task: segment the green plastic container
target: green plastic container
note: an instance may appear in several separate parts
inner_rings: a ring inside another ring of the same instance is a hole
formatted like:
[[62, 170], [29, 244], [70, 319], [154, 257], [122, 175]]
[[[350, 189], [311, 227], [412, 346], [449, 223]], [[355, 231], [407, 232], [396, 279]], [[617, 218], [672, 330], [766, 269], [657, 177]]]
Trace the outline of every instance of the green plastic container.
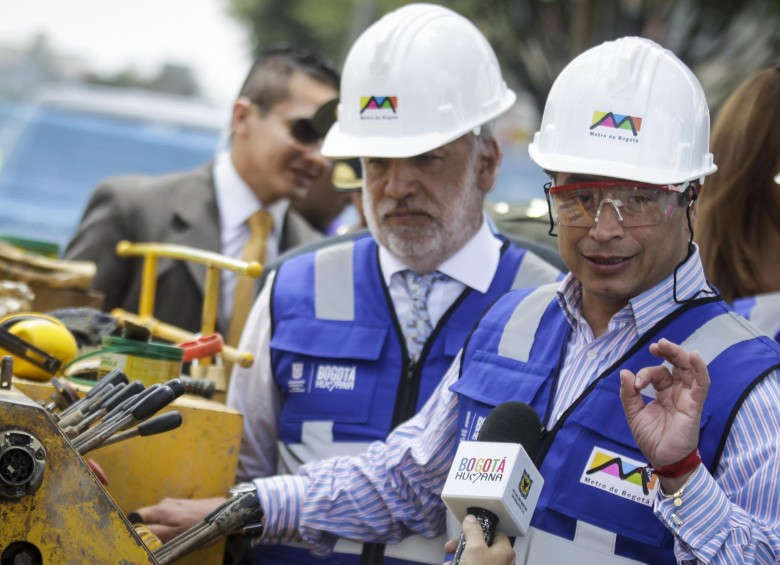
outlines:
[[135, 340], [114, 336], [105, 336], [102, 341], [102, 349], [98, 371], [100, 379], [113, 370], [118, 369], [126, 374], [130, 381], [138, 380], [145, 386], [150, 386], [157, 383], [163, 383], [181, 376], [183, 349], [179, 347], [165, 344]]

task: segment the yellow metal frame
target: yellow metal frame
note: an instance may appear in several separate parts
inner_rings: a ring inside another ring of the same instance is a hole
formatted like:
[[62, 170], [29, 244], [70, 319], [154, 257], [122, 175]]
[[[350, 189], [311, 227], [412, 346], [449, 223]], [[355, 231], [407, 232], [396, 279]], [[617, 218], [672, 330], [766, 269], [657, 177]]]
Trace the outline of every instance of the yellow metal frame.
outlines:
[[[144, 261], [139, 302], [139, 311], [137, 315], [115, 308], [111, 313], [122, 322], [128, 321], [146, 327], [153, 335], [169, 341], [178, 342], [193, 340], [196, 335], [175, 326], [161, 322], [153, 317], [156, 294], [157, 272], [159, 258], [166, 258], [203, 264], [206, 268], [206, 275], [200, 335], [210, 335], [215, 331], [221, 269], [228, 269], [242, 276], [259, 277], [263, 268], [260, 263], [240, 261], [217, 253], [175, 244], [155, 243], [134, 243], [124, 240], [117, 244], [116, 251], [120, 257], [142, 257]], [[237, 364], [244, 368], [252, 366], [254, 360], [252, 354], [225, 345], [222, 352], [223, 359], [228, 362]], [[199, 360], [199, 366], [206, 367], [212, 364], [210, 357]]]

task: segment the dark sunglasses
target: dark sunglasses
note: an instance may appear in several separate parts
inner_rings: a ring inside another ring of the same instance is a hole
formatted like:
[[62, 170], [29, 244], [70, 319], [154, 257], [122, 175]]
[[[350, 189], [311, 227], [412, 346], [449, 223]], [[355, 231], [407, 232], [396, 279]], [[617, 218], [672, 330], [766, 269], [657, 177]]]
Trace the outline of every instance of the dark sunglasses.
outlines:
[[299, 118], [291, 119], [273, 112], [266, 112], [276, 116], [286, 124], [292, 137], [298, 142], [306, 145], [310, 145], [319, 143], [323, 137], [314, 124], [312, 118]]
[[265, 110], [262, 105], [256, 102], [246, 99], [248, 103], [257, 107], [261, 115], [266, 114], [273, 114], [283, 121], [287, 126], [292, 137], [298, 142], [307, 145], [317, 144], [323, 139], [327, 129], [323, 130], [315, 120], [317, 119], [317, 114], [311, 118], [299, 118], [291, 119], [269, 110]]
[[299, 118], [291, 120], [283, 118], [289, 128], [290, 133], [295, 140], [305, 145], [315, 144], [321, 141], [322, 137], [315, 127], [311, 118]]

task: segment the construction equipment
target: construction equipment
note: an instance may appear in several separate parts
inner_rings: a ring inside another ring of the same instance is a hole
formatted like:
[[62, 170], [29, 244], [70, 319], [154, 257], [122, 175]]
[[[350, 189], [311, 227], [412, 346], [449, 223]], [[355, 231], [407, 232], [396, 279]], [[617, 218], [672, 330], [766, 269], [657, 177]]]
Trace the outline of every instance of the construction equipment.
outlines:
[[[93, 386], [65, 384], [56, 378], [46, 383], [38, 372], [22, 378], [14, 372], [12, 356], [3, 359], [0, 386], [0, 563], [158, 563], [152, 538], [125, 517], [140, 507], [156, 504], [165, 497], [200, 498], [222, 496], [235, 481], [242, 426], [241, 414], [218, 403], [183, 393], [196, 388], [178, 378], [152, 384], [118, 378], [115, 370], [106, 375]], [[262, 266], [195, 249], [169, 244], [131, 244], [123, 241], [116, 250], [120, 256], [143, 256], [144, 272], [138, 315], [120, 310], [112, 312], [122, 325], [138, 324], [155, 336], [185, 346], [191, 376], [224, 392], [228, 386], [225, 367], [214, 358], [251, 367], [252, 356], [225, 346], [215, 332], [220, 269], [228, 268], [243, 276], [259, 277]], [[203, 263], [207, 270], [201, 332], [195, 335], [153, 319], [158, 257], [162, 257]], [[185, 564], [222, 563], [224, 541], [196, 550], [192, 543], [181, 545], [165, 561]], [[64, 361], [52, 358], [56, 367], [30, 343], [18, 344], [9, 327], [4, 343], [23, 346], [12, 351], [21, 360], [33, 359], [46, 378], [58, 372]], [[243, 513], [232, 506], [206, 529], [225, 533]]]
[[[4, 357], [0, 386], [0, 563], [158, 563], [146, 538], [125, 516], [138, 508], [154, 504], [166, 497], [210, 497], [224, 494], [234, 482], [241, 434], [241, 416], [223, 405], [188, 395], [179, 379], [144, 388], [115, 371], [90, 388], [80, 384], [46, 383], [12, 377], [13, 358]], [[176, 560], [183, 564], [221, 564], [225, 543], [217, 543]], [[105, 486], [98, 477], [101, 469], [105, 472]], [[164, 405], [159, 416], [149, 417]]]
[[[48, 412], [10, 385], [10, 379], [6, 377], [0, 390], [0, 521], [0, 563], [72, 563], [83, 562], [102, 563], [117, 562], [117, 556], [131, 563], [157, 563], [152, 555], [82, 458], [76, 452]], [[9, 372], [11, 363], [3, 363], [4, 372]]]

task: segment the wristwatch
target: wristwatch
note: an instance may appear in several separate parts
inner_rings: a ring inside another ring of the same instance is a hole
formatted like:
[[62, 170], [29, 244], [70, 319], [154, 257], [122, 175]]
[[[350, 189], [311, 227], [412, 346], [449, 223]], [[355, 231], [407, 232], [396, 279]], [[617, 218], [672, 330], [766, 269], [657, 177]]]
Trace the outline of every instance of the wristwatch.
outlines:
[[257, 491], [255, 484], [251, 482], [241, 482], [229, 488], [228, 491], [230, 497], [237, 497], [249, 493], [255, 493], [254, 500], [258, 508], [258, 517], [253, 521], [244, 525], [241, 534], [251, 537], [258, 537], [262, 532], [264, 527], [263, 522], [264, 515], [263, 510], [257, 499], [256, 493]]
[[241, 482], [229, 488], [228, 492], [230, 496], [234, 496], [238, 494], [244, 494], [242, 493], [252, 492], [256, 490], [254, 483], [250, 482]]

